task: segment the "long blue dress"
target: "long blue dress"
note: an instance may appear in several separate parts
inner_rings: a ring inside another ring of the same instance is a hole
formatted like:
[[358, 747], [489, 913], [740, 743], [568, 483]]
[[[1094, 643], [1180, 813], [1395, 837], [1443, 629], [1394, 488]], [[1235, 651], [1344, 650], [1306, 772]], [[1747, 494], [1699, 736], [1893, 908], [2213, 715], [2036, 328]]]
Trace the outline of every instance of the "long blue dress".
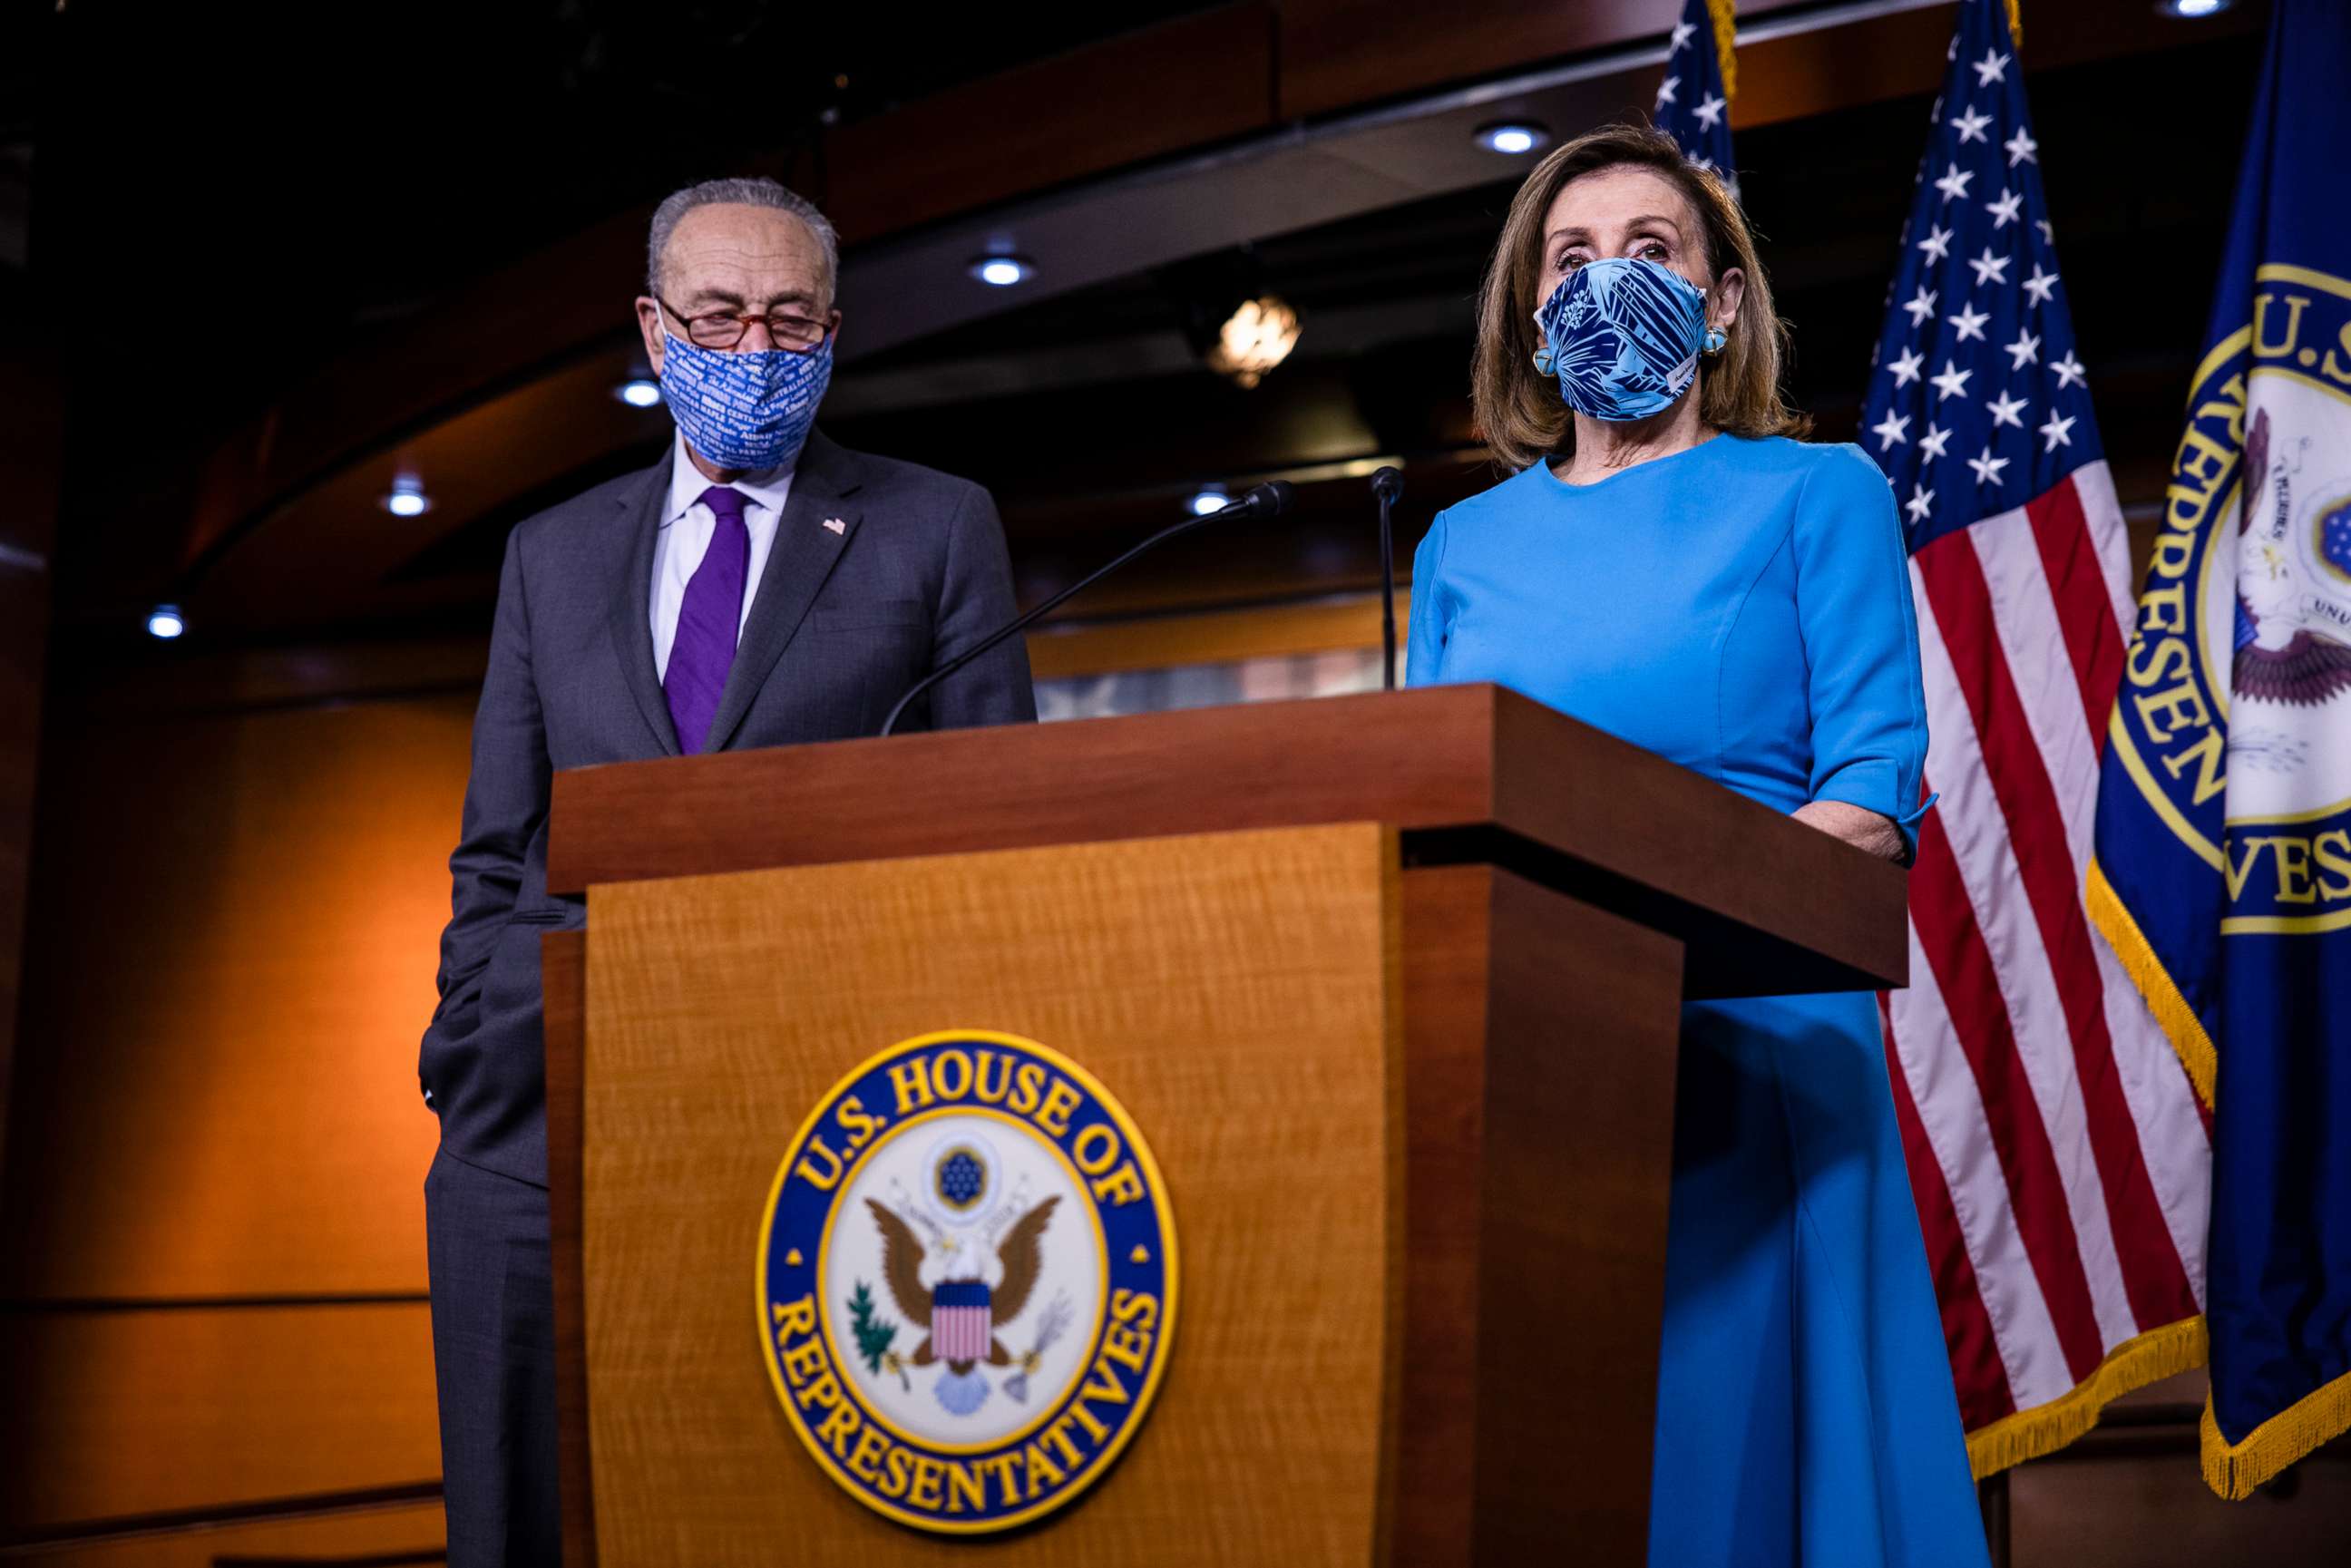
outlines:
[[[1786, 1564], [1980, 1568], [1988, 1561], [1947, 1354], [1896, 1129], [1873, 997], [1860, 992], [1687, 1005], [1682, 1031], [1648, 1559], [1660, 1568]], [[1439, 515], [1416, 557], [1409, 629], [1409, 681], [1500, 683], [1784, 810], [1823, 799], [1914, 821], [1927, 741], [1916, 627], [1896, 510], [1883, 475], [1857, 447], [1718, 435], [1691, 449], [1571, 486], [1541, 464]]]

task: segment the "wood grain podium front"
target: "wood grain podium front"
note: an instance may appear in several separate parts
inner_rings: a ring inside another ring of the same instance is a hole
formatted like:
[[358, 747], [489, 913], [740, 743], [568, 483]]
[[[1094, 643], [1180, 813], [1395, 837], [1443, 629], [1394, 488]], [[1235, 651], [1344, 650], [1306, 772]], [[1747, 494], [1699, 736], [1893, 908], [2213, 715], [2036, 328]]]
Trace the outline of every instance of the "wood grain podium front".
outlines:
[[[1782, 816], [1505, 690], [1473, 686], [663, 760], [565, 773], [555, 781], [549, 891], [588, 894], [588, 929], [546, 939], [549, 1175], [555, 1232], [568, 1563], [943, 1563], [974, 1552], [1019, 1564], [1426, 1563], [1643, 1560], [1679, 1008], [1684, 998], [1900, 986], [1906, 962], [1902, 873]], [[873, 1512], [820, 1469], [770, 1385], [752, 1284], [768, 1195], [797, 1128], [842, 1075], [896, 1041], [953, 1029], [1025, 1036], [1071, 1059], [1118, 1097], [1157, 1156], [1182, 1252], [1163, 1383], [1141, 1430], [1081, 1496], [1040, 1521], [980, 1542], [923, 1532]]]

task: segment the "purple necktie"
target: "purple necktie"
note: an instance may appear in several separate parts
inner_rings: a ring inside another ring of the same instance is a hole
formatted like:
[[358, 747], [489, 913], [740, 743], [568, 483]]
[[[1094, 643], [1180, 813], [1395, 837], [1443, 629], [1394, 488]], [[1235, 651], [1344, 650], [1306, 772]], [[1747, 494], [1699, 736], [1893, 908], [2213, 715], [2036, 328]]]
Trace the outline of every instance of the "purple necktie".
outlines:
[[710, 486], [697, 499], [713, 512], [716, 523], [707, 548], [683, 596], [664, 685], [681, 752], [693, 753], [704, 750], [736, 651], [748, 566], [749, 537], [744, 516], [746, 497], [730, 487]]

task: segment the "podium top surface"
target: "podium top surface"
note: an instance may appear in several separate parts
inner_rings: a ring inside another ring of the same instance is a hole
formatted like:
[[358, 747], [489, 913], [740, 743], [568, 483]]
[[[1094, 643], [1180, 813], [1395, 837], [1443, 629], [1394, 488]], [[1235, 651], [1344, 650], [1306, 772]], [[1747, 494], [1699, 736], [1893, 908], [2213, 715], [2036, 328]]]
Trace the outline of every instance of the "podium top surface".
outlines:
[[1402, 831], [1405, 863], [1491, 862], [1683, 939], [1689, 995], [1698, 997], [1901, 987], [1907, 980], [1904, 873], [1766, 806], [1507, 689], [1480, 684], [666, 758], [568, 770], [554, 779], [548, 891], [576, 895], [599, 883], [839, 862], [1358, 821], [1386, 822]]

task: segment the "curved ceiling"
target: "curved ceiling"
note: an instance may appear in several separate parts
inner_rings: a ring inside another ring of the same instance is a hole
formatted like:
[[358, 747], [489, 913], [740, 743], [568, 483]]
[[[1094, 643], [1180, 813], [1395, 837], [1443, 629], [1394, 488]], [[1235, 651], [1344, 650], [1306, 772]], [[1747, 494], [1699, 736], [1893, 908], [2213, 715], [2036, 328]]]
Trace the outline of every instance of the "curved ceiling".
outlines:
[[[1029, 592], [1084, 563], [1102, 534], [1150, 526], [1195, 482], [1286, 472], [1309, 482], [1301, 527], [1288, 542], [1196, 540], [1186, 592], [1211, 599], [1267, 581], [1361, 580], [1361, 474], [1378, 459], [1407, 459], [1421, 504], [1475, 486], [1480, 471], [1460, 392], [1469, 293], [1517, 165], [1475, 145], [1468, 132], [1489, 118], [1532, 117], [1565, 133], [1646, 103], [1676, 4], [1499, 6], [1479, 24], [1411, 6], [1293, 0], [1215, 6], [945, 91], [755, 162], [817, 193], [844, 227], [842, 368], [825, 418], [842, 437], [966, 471], [998, 486]], [[645, 207], [589, 223], [521, 261], [455, 281], [426, 308], [326, 360], [291, 393], [214, 442], [148, 503], [172, 510], [152, 557], [106, 561], [68, 607], [86, 625], [120, 626], [153, 598], [182, 598], [198, 631], [233, 641], [477, 621], [503, 531], [529, 510], [657, 454], [669, 423], [611, 396], [635, 364], [631, 317]], [[1917, 105], [1939, 72], [1951, 7], [1909, 0], [1826, 5], [1754, 0], [1742, 7], [1740, 126], [1750, 209], [1775, 234], [1774, 271], [1850, 310], [1855, 282], [1882, 277], [1915, 160]], [[1300, 355], [1251, 394], [1207, 376], [1176, 330], [1179, 259], [1244, 246], [1307, 317]], [[2249, 30], [2244, 16], [2192, 26], [2156, 20], [2137, 0], [2097, 0], [2028, 19], [2035, 73], [2074, 68], [2085, 94]], [[1016, 248], [1040, 265], [1033, 284], [998, 291], [967, 277], [963, 264], [986, 248]], [[378, 505], [396, 470], [421, 474], [434, 499], [423, 517], [394, 519]], [[1322, 25], [1338, 9], [1383, 14], [1382, 48]]]

